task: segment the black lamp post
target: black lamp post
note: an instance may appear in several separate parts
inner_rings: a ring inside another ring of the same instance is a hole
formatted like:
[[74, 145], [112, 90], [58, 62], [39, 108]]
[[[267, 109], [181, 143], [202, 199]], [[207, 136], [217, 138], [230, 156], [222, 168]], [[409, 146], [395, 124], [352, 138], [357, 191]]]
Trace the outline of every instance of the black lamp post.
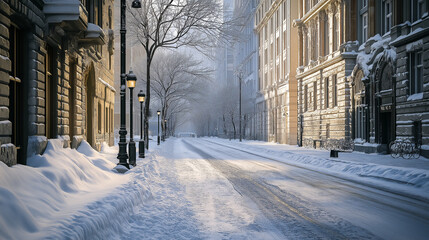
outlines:
[[241, 71], [238, 73], [239, 89], [239, 140], [241, 143], [242, 139], [242, 77], [243, 73]]
[[141, 132], [139, 144], [139, 158], [145, 158], [145, 150], [143, 132], [143, 121], [144, 107], [145, 95], [141, 89], [140, 92], [138, 94], [138, 99], [140, 103], [141, 117], [141, 122], [140, 126]]
[[158, 117], [158, 132], [157, 141], [157, 145], [160, 145], [160, 113], [161, 113], [158, 109], [157, 113]]
[[[125, 71], [126, 65], [126, 14], [125, 16], [126, 10], [126, 0], [121, 0], [121, 11], [120, 15], [121, 19], [120, 21], [121, 25], [120, 33], [121, 53], [120, 59], [121, 71], [120, 77], [121, 81], [120, 98], [120, 125], [119, 136], [120, 134], [119, 141], [119, 152], [117, 157], [119, 161], [118, 165], [122, 165], [129, 168], [129, 164], [127, 162], [128, 156], [126, 150], [126, 133], [127, 135], [126, 126], [126, 112], [125, 114], [126, 108], [125, 103], [126, 93], [126, 89], [125, 85], [126, 79], [126, 75]], [[141, 8], [141, 4], [139, 0], [135, 0], [131, 3], [133, 8]]]
[[163, 136], [163, 140], [164, 142], [167, 136], [167, 119], [164, 119], [164, 129]]
[[136, 84], [137, 77], [136, 76], [131, 70], [127, 75], [127, 85], [130, 90], [130, 132], [129, 151], [129, 164], [135, 166], [136, 166], [136, 148], [135, 143], [133, 137], [133, 89], [135, 88]]

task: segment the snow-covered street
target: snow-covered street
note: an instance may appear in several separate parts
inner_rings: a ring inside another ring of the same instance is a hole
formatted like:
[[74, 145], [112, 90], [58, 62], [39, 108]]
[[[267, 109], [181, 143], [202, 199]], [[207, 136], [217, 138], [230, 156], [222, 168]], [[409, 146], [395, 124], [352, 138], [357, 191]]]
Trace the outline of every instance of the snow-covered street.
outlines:
[[293, 146], [251, 141], [238, 142], [215, 138], [171, 138], [157, 146], [154, 141], [145, 159], [138, 159], [136, 167], [124, 174], [116, 173], [112, 170], [117, 162], [117, 147], [103, 146], [101, 153], [94, 151], [84, 142], [77, 150], [61, 148], [55, 140], [50, 142], [44, 155], [31, 158], [29, 166], [18, 165], [10, 168], [0, 164], [0, 204], [2, 208], [0, 215], [0, 239], [426, 239], [429, 234], [429, 161], [425, 159], [414, 160], [414, 168], [401, 166], [400, 162], [385, 155], [368, 155], [357, 153], [340, 153], [339, 159], [331, 159], [327, 151], [298, 148]]

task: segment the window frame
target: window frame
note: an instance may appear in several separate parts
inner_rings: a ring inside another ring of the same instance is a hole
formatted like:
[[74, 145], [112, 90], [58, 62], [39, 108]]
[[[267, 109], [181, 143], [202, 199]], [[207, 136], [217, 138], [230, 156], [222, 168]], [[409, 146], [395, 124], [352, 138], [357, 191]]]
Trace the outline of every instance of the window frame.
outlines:
[[338, 105], [338, 98], [337, 89], [338, 91], [337, 83], [338, 79], [337, 81], [337, 74], [334, 74], [332, 77], [332, 89], [333, 107], [337, 107]]
[[304, 87], [304, 112], [307, 112], [308, 110], [308, 87], [307, 83]]
[[389, 33], [392, 26], [393, 16], [393, 9], [392, 0], [383, 0], [382, 5], [382, 28], [383, 34]]
[[330, 97], [329, 90], [330, 92], [329, 85], [329, 81], [330, 81], [329, 77], [326, 77], [325, 80], [325, 109], [329, 108], [330, 106], [329, 101], [330, 103], [329, 99], [330, 101]]
[[362, 21], [362, 42], [366, 42], [368, 39], [368, 13], [366, 12], [361, 15]]
[[412, 0], [411, 3], [410, 12], [411, 10], [410, 16], [411, 14], [411, 22], [415, 22], [421, 19], [426, 12], [427, 14], [427, 9], [425, 0]]
[[410, 96], [415, 94], [422, 93], [423, 91], [423, 56], [422, 51], [413, 51], [408, 54], [408, 65], [409, 79], [408, 92]]

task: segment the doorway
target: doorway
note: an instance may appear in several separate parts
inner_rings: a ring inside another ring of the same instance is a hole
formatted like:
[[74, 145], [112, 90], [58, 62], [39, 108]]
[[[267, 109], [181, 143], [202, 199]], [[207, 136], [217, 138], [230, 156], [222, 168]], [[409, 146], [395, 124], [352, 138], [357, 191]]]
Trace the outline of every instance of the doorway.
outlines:
[[381, 144], [388, 144], [392, 141], [393, 137], [392, 137], [394, 130], [392, 130], [392, 116], [391, 112], [383, 112], [385, 113], [381, 113], [381, 117], [380, 121], [381, 125], [381, 132], [380, 130], [381, 138]]

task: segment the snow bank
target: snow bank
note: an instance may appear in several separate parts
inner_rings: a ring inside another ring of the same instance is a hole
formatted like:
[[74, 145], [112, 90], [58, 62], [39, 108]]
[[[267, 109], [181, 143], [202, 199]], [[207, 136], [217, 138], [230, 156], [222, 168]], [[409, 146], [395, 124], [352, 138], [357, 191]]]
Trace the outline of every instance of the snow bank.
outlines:
[[[329, 152], [313, 150], [314, 152], [312, 155], [302, 154], [292, 150], [275, 150], [262, 146], [257, 146], [249, 141], [241, 143], [228, 141], [227, 145], [237, 148], [263, 156], [290, 164], [320, 171], [329, 172], [333, 174], [340, 174], [347, 177], [364, 177], [384, 181], [379, 185], [385, 185], [386, 182], [393, 183], [398, 183], [409, 192], [420, 197], [429, 198], [429, 170], [394, 166], [395, 165], [382, 165], [370, 163], [362, 163], [344, 160], [323, 157]], [[209, 141], [214, 141], [225, 144], [225, 140], [211, 138]], [[398, 190], [404, 190], [400, 186]], [[366, 158], [363, 154], [361, 158]]]
[[36, 155], [28, 159], [28, 166], [18, 165], [7, 167], [4, 163], [0, 162], [0, 233], [0, 239], [72, 239], [93, 238], [106, 239], [114, 232], [121, 231], [118, 226], [133, 212], [133, 208], [151, 194], [144, 184], [145, 177], [134, 179], [134, 175], [144, 171], [145, 166], [123, 175], [111, 171], [117, 165], [109, 160], [101, 153], [94, 151], [85, 140], [77, 150], [63, 147], [60, 140], [50, 140], [43, 155]]

